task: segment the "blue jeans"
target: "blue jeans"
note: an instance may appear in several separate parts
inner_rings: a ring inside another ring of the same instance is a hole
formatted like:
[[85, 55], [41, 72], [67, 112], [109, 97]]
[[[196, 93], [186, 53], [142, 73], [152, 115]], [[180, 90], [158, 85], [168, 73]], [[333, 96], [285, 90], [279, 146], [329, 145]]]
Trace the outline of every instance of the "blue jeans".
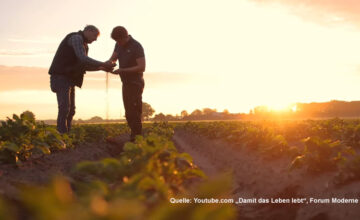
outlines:
[[50, 85], [51, 89], [57, 96], [58, 110], [57, 125], [57, 129], [60, 133], [64, 133], [69, 132], [71, 128], [71, 124], [73, 117], [75, 114], [75, 86], [71, 84], [69, 80], [65, 76], [59, 75], [51, 75], [50, 80]]

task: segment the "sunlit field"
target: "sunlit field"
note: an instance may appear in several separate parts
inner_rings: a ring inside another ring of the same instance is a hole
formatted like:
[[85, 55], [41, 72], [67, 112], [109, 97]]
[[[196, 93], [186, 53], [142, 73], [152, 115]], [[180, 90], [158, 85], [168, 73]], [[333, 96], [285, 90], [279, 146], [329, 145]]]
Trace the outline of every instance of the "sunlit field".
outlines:
[[[70, 133], [63, 135], [58, 134], [54, 126], [35, 121], [32, 112], [25, 112], [19, 116], [15, 115], [0, 125], [0, 174], [2, 178], [0, 185], [3, 189], [8, 189], [10, 182], [25, 181], [27, 188], [12, 186], [15, 191], [5, 191], [0, 198], [2, 211], [0, 215], [3, 219], [19, 219], [24, 211], [28, 212], [27, 216], [36, 219], [52, 219], [56, 216], [71, 216], [76, 215], [78, 219], [117, 219], [121, 217], [132, 218], [171, 219], [180, 211], [188, 210], [187, 217], [192, 218], [200, 213], [205, 217], [217, 212], [217, 219], [231, 219], [246, 218], [255, 214], [259, 216], [276, 216], [279, 212], [286, 216], [297, 216], [304, 219], [318, 214], [315, 205], [321, 202], [323, 212], [332, 218], [341, 218], [346, 214], [356, 218], [360, 214], [355, 207], [359, 201], [354, 195], [353, 187], [360, 184], [359, 166], [360, 130], [360, 120], [331, 119], [327, 120], [272, 120], [238, 121], [159, 122], [144, 123], [144, 136], [138, 136], [134, 143], [128, 142], [129, 127], [123, 123], [91, 124], [74, 125]], [[38, 169], [44, 165], [49, 169], [64, 169], [59, 173], [44, 173]], [[342, 204], [341, 209], [334, 210], [330, 204]], [[281, 203], [289, 208], [273, 205]], [[325, 188], [314, 187], [314, 184], [321, 186], [325, 184]], [[19, 193], [20, 197], [14, 197], [13, 192]], [[211, 205], [215, 201], [224, 201]], [[44, 179], [38, 175], [46, 175]], [[79, 153], [84, 155], [79, 158]]]

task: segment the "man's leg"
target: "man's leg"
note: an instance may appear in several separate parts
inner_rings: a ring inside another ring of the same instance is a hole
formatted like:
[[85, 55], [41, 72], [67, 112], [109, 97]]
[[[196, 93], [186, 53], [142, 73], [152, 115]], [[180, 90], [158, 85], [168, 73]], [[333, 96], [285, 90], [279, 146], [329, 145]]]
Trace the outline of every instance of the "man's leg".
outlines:
[[131, 97], [129, 96], [133, 95], [131, 93], [131, 88], [127, 85], [123, 85], [122, 89], [123, 101], [125, 112], [125, 117], [129, 127], [131, 131], [130, 139], [132, 142], [133, 136], [133, 130], [131, 120]]
[[58, 88], [57, 93], [56, 91], [58, 106], [58, 111], [57, 126], [57, 130], [61, 133], [65, 133], [68, 131], [67, 124], [67, 119], [69, 114], [70, 106], [70, 96], [69, 98], [70, 91], [70, 87], [61, 87], [63, 88]]
[[136, 86], [135, 89], [134, 93], [133, 108], [134, 115], [133, 116], [133, 122], [134, 135], [142, 135], [142, 99], [143, 87]]
[[71, 86], [69, 90], [69, 111], [67, 119], [67, 132], [69, 132], [71, 128], [71, 124], [73, 119], [73, 117], [75, 114], [75, 86]]
[[58, 107], [57, 128], [57, 130], [61, 133], [65, 133], [68, 131], [67, 126], [67, 119], [69, 114], [70, 106], [70, 85], [68, 81], [64, 76], [58, 75], [51, 75], [50, 80], [50, 85], [51, 89], [55, 94], [56, 92]]
[[130, 137], [131, 141], [134, 141], [136, 135], [141, 135], [142, 131], [141, 117], [142, 109], [142, 95], [143, 87], [136, 85], [131, 84], [129, 85], [123, 85], [123, 99], [125, 111], [125, 116], [129, 126], [131, 130], [131, 134]]

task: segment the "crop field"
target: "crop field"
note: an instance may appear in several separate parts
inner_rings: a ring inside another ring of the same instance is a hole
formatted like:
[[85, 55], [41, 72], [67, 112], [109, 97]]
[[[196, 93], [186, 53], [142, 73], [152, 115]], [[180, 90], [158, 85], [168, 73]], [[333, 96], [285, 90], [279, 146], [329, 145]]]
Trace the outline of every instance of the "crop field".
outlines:
[[345, 120], [336, 118], [327, 120], [277, 121], [216, 122], [195, 123], [191, 122], [177, 125], [174, 138], [184, 146], [184, 150], [194, 157], [194, 162], [208, 174], [216, 175], [223, 172], [231, 172], [233, 179], [233, 189], [232, 193], [237, 210], [239, 219], [359, 219], [360, 215], [359, 207], [360, 185], [360, 157], [358, 153], [360, 145], [360, 120]]
[[3, 122], [0, 128], [0, 219], [183, 219], [359, 219], [360, 173], [360, 120], [331, 119], [327, 120], [271, 121], [233, 121], [170, 123], [144, 123], [143, 136], [138, 136], [135, 143], [128, 142], [129, 129], [126, 124], [96, 124], [74, 125], [70, 133], [61, 136], [54, 126], [35, 121], [34, 115], [30, 112], [25, 112], [19, 116], [15, 115]]

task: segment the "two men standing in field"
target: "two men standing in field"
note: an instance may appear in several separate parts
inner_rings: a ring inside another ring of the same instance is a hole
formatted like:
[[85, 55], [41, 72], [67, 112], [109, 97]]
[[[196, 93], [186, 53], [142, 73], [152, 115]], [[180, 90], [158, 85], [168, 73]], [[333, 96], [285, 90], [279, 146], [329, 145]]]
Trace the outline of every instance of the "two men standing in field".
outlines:
[[[142, 111], [142, 96], [144, 85], [143, 73], [145, 70], [145, 58], [144, 51], [140, 43], [130, 36], [125, 28], [120, 26], [115, 27], [111, 34], [111, 38], [116, 41], [114, 52], [108, 61], [104, 62], [98, 61], [87, 56], [88, 52], [88, 45], [95, 41], [101, 32], [94, 25], [88, 25], [81, 31], [70, 33], [63, 39], [58, 48], [49, 70], [51, 90], [56, 93], [58, 106], [57, 129], [60, 133], [66, 133], [70, 131], [72, 119], [75, 114], [75, 86], [81, 88], [85, 71], [94, 71], [101, 70], [119, 75], [123, 84], [122, 89], [125, 112], [125, 116], [131, 131], [130, 141], [134, 141], [136, 135], [141, 135], [142, 131], [141, 117]], [[116, 60], [119, 60], [119, 69], [112, 71], [116, 65]]]

